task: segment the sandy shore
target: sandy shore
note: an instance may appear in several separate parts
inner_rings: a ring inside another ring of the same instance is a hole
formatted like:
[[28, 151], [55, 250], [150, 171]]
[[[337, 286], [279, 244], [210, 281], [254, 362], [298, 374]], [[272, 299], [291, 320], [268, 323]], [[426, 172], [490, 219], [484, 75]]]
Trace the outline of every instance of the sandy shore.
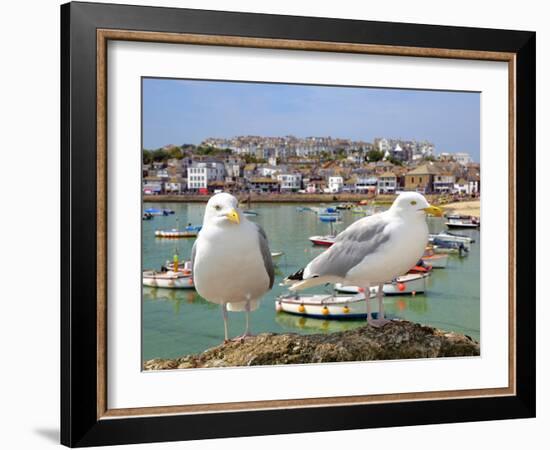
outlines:
[[446, 213], [451, 213], [465, 215], [470, 215], [480, 217], [480, 200], [475, 200], [473, 201], [468, 201], [452, 203], [446, 204], [442, 206]]

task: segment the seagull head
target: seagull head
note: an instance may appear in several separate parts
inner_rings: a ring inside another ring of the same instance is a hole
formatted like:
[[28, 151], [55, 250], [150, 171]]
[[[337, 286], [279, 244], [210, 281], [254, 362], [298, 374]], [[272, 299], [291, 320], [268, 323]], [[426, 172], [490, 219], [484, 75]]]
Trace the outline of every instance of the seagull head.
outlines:
[[227, 224], [238, 225], [240, 224], [241, 218], [238, 208], [238, 200], [233, 195], [226, 193], [219, 193], [210, 198], [206, 206], [204, 218], [204, 225], [211, 224]]
[[438, 217], [442, 216], [443, 212], [440, 208], [430, 205], [426, 199], [422, 194], [415, 192], [403, 192], [397, 197], [393, 203], [390, 209], [398, 214], [416, 216], [416, 215], [425, 216], [425, 214], [430, 214]]

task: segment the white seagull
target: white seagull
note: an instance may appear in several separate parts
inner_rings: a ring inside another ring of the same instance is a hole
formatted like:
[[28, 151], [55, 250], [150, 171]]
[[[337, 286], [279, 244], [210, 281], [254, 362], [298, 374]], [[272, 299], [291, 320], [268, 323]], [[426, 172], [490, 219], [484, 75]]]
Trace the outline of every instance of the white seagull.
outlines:
[[[415, 192], [406, 192], [399, 195], [388, 210], [356, 221], [339, 234], [331, 247], [311, 261], [307, 266], [286, 279], [285, 283], [294, 283], [289, 287], [293, 291], [328, 283], [343, 283], [359, 286], [364, 293], [367, 304], [367, 320], [371, 325], [382, 326], [388, 322], [384, 317], [382, 297], [384, 283], [404, 274], [412, 268], [423, 255], [428, 239], [428, 227], [425, 219], [426, 213], [441, 216], [442, 210], [429, 204], [423, 195]], [[377, 296], [379, 303], [379, 319], [373, 321], [369, 299], [370, 286], [378, 285]]]
[[221, 305], [224, 323], [224, 331], [225, 341], [228, 341], [227, 311], [246, 311], [246, 330], [242, 337], [249, 336], [249, 312], [257, 309], [262, 296], [272, 288], [274, 280], [274, 269], [266, 235], [260, 226], [250, 221], [239, 211], [237, 198], [227, 193], [220, 193], [213, 196], [207, 203], [202, 228], [192, 249], [192, 268], [195, 287], [198, 293], [209, 302]]

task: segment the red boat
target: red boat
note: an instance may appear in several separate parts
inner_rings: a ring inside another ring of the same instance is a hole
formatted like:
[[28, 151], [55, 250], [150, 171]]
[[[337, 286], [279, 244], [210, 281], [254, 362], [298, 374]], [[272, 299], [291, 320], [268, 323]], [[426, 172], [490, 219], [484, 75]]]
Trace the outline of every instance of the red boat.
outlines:
[[328, 235], [324, 236], [312, 236], [308, 239], [315, 245], [322, 246], [329, 246], [333, 245], [336, 239], [336, 236], [331, 235]]

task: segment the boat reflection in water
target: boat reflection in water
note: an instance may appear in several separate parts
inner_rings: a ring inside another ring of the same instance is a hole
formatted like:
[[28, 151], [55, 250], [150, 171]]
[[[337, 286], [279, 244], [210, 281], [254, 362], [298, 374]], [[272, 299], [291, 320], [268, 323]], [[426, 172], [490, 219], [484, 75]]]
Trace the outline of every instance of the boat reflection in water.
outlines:
[[275, 318], [276, 323], [285, 331], [307, 333], [328, 333], [349, 330], [363, 326], [366, 324], [366, 320], [349, 320], [345, 321], [331, 320], [326, 320], [289, 314], [282, 312], [277, 312]]

